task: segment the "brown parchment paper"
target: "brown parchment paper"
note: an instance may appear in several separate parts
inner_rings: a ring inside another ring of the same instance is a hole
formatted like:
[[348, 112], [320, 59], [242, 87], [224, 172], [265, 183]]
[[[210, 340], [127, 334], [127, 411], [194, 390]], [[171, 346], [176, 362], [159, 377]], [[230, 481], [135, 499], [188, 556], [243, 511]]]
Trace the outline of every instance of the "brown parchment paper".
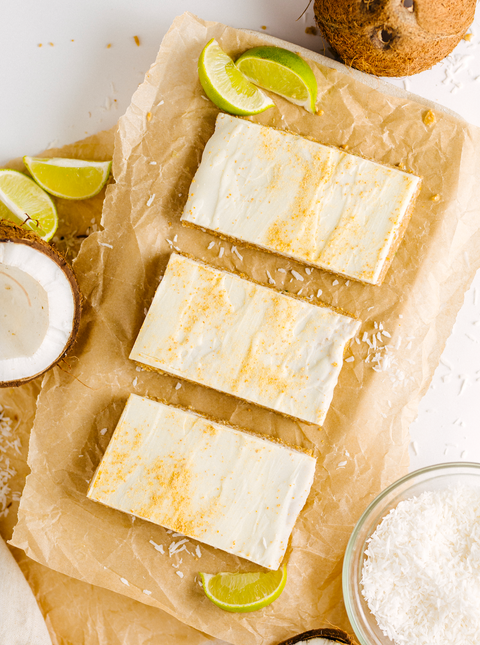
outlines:
[[[252, 46], [280, 41], [215, 23], [206, 23], [187, 13], [176, 19], [164, 40], [156, 61], [119, 124], [114, 151], [115, 186], [108, 187], [102, 219], [104, 230], [85, 239], [75, 264], [86, 303], [69, 375], [56, 368], [45, 377], [31, 439], [29, 462], [32, 472], [27, 481], [12, 542], [32, 558], [60, 572], [161, 609], [200, 630], [235, 644], [273, 644], [286, 637], [330, 622], [349, 629], [341, 594], [341, 565], [347, 540], [359, 515], [378, 492], [408, 470], [408, 428], [431, 379], [465, 292], [480, 262], [479, 131], [456, 117], [436, 109], [436, 124], [424, 126], [425, 103], [395, 92], [387, 93], [376, 83], [304, 50], [319, 80], [319, 115], [313, 115], [275, 96], [276, 107], [251, 120], [306, 135], [330, 145], [347, 145], [351, 151], [383, 163], [402, 164], [423, 177], [423, 187], [404, 240], [381, 287], [361, 285], [315, 270], [308, 276], [300, 264], [238, 245], [241, 261], [224, 241], [225, 254], [220, 259], [218, 237], [181, 226], [180, 219], [188, 188], [219, 111], [204, 96], [197, 78], [197, 62], [201, 49], [212, 36], [234, 57]], [[225, 613], [207, 600], [198, 583], [197, 572], [253, 570], [255, 565], [200, 544], [201, 559], [192, 550], [169, 557], [168, 546], [177, 539], [164, 529], [87, 500], [86, 491], [130, 392], [178, 403], [248, 429], [314, 449], [318, 459], [314, 487], [293, 531], [287, 555], [288, 583], [280, 598], [264, 610], [246, 615]], [[196, 385], [164, 375], [140, 371], [127, 359], [173, 246], [221, 268], [236, 269], [267, 285], [267, 268], [281, 289], [315, 299], [320, 288], [322, 301], [344, 308], [364, 320], [360, 338], [381, 323], [390, 336], [382, 336], [390, 354], [390, 368], [376, 372], [366, 360], [367, 343], [352, 343], [353, 362], [345, 363], [324, 428], [294, 421]], [[292, 279], [291, 268], [304, 275], [303, 283]], [[166, 548], [163, 556], [149, 541]]]
[[[221, 643], [186, 625], [167, 613], [111, 591], [71, 578], [46, 567], [31, 559], [22, 550], [9, 546], [32, 588], [46, 621], [54, 645], [146, 645], [154, 643], [201, 645]], [[0, 389], [0, 405], [3, 412], [12, 422], [12, 437], [0, 437], [0, 451], [3, 464], [7, 460], [16, 473], [8, 481], [7, 512], [0, 517], [0, 535], [6, 540], [10, 539], [17, 519], [18, 503], [28, 473], [27, 456], [30, 433], [35, 417], [37, 397], [41, 389], [43, 376], [18, 388]], [[76, 256], [83, 240], [99, 227], [105, 191], [86, 201], [70, 201], [55, 199], [59, 215], [60, 224], [55, 238], [57, 247], [71, 260]], [[103, 160], [113, 158], [114, 130], [97, 134], [75, 144], [42, 152], [40, 156], [56, 156]], [[8, 162], [8, 167], [26, 171], [21, 160]], [[69, 370], [68, 361], [61, 364], [63, 369]], [[20, 438], [20, 447], [12, 441]]]

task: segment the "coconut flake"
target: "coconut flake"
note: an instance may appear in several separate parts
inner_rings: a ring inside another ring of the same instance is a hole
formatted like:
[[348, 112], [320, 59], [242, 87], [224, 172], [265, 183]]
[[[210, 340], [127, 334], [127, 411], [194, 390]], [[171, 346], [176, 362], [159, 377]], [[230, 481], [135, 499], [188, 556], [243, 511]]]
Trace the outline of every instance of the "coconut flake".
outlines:
[[150, 590], [144, 589], [143, 592], [146, 595], [150, 595], [153, 593]]
[[241, 255], [236, 247], [232, 245], [231, 249], [232, 253], [233, 253], [238, 257], [240, 261], [243, 261], [243, 256]]
[[215, 246], [215, 242], [213, 241], [211, 241], [207, 247], [208, 250], [210, 250]]
[[152, 194], [149, 198], [146, 204], [148, 208], [154, 201], [156, 195], [154, 194]]
[[295, 279], [300, 281], [303, 282], [304, 280], [303, 276], [295, 270], [293, 269], [292, 268], [291, 272]]
[[124, 585], [129, 586], [130, 586], [128, 580], [122, 577], [123, 578], [120, 578], [121, 581]]

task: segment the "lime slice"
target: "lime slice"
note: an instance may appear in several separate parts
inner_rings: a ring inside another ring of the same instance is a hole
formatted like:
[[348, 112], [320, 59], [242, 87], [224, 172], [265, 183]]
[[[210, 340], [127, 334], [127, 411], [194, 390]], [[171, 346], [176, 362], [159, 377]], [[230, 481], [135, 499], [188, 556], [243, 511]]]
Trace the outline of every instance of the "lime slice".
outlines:
[[274, 107], [274, 103], [262, 92], [245, 78], [235, 65], [232, 59], [221, 49], [216, 40], [212, 39], [207, 43], [200, 56], [198, 63], [199, 78], [205, 92], [210, 100], [221, 109], [236, 115], [251, 115], [260, 113], [269, 108]]
[[221, 573], [215, 574], [200, 573], [205, 593], [210, 600], [219, 607], [229, 612], [248, 612], [255, 611], [267, 606], [279, 597], [285, 586], [287, 577], [286, 565], [277, 571], [249, 573]]
[[21, 172], [9, 169], [0, 169], [0, 219], [6, 219], [33, 231], [46, 241], [52, 238], [58, 226], [58, 219], [55, 205], [50, 196], [31, 179]]
[[44, 190], [58, 197], [75, 200], [87, 199], [98, 194], [109, 178], [112, 161], [100, 162], [61, 158], [40, 158], [25, 156], [24, 163], [35, 180]]
[[237, 67], [249, 80], [263, 88], [275, 93], [298, 105], [302, 106], [310, 112], [316, 113], [317, 84], [315, 76], [309, 65], [298, 55], [286, 49], [270, 46], [260, 46], [247, 51], [239, 57], [235, 63]]

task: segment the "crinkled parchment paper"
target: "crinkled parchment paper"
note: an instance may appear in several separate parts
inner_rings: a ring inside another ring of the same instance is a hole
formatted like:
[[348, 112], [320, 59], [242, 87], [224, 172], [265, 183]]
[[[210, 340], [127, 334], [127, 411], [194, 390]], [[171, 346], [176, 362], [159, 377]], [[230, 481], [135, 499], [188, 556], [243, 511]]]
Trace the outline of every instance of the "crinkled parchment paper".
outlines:
[[[408, 470], [408, 427], [428, 386], [467, 289], [480, 262], [480, 131], [438, 108], [435, 125], [428, 127], [423, 123], [426, 103], [394, 91], [382, 92], [383, 85], [303, 50], [315, 70], [320, 89], [318, 106], [324, 114], [315, 116], [275, 96], [277, 107], [251, 120], [296, 132], [387, 164], [402, 164], [423, 177], [423, 187], [409, 227], [382, 287], [361, 285], [315, 270], [308, 276], [301, 264], [238, 245], [241, 260], [226, 243], [204, 232], [182, 227], [180, 219], [188, 188], [219, 111], [204, 96], [197, 78], [197, 59], [205, 43], [214, 36], [231, 56], [273, 39], [199, 20], [187, 13], [176, 20], [164, 40], [157, 59], [134, 96], [116, 134], [114, 162], [116, 185], [108, 187], [102, 219], [104, 230], [86, 239], [74, 264], [86, 299], [79, 338], [70, 361], [70, 374], [55, 368], [44, 380], [30, 445], [29, 464], [32, 471], [25, 486], [13, 542], [32, 558], [60, 572], [162, 609], [199, 630], [236, 644], [272, 644], [292, 634], [330, 622], [349, 629], [341, 594], [341, 561], [350, 532], [362, 511], [378, 492]], [[200, 559], [191, 540], [185, 550], [169, 557], [168, 546], [179, 540], [162, 528], [87, 500], [86, 491], [130, 392], [165, 399], [249, 429], [315, 449], [318, 459], [315, 481], [309, 498], [293, 532], [287, 555], [289, 580], [281, 597], [262, 611], [243, 615], [227, 614], [210, 603], [199, 586], [197, 572], [253, 570], [255, 565], [200, 544]], [[127, 358], [174, 246], [218, 267], [236, 269], [267, 285], [267, 268], [279, 288], [316, 300], [320, 288], [322, 300], [351, 312], [364, 320], [359, 339], [367, 332], [371, 343], [387, 348], [372, 353], [365, 341], [351, 344], [353, 360], [345, 363], [324, 428], [297, 422], [202, 387], [167, 376], [137, 370]], [[379, 362], [365, 362], [377, 352], [384, 358]], [[293, 278], [291, 268], [302, 274], [303, 282]], [[164, 555], [150, 541], [165, 548]]]
[[[46, 567], [31, 559], [22, 550], [10, 547], [34, 592], [49, 629], [53, 645], [145, 645], [153, 643], [200, 645], [213, 644], [211, 638], [186, 625], [162, 610], [142, 604], [123, 595], [66, 576]], [[36, 411], [36, 400], [41, 388], [42, 376], [34, 381], [17, 388], [0, 389], [0, 404], [2, 412], [11, 422], [11, 433], [0, 437], [0, 467], [4, 468], [7, 462], [16, 474], [8, 478], [7, 509], [0, 514], [0, 535], [6, 540], [10, 539], [17, 517], [18, 501], [28, 473], [27, 454], [30, 434]], [[81, 243], [90, 232], [96, 230], [100, 222], [105, 190], [96, 197], [85, 201], [75, 202], [56, 199], [60, 222], [56, 238], [57, 247], [71, 260], [76, 256]], [[107, 131], [61, 149], [44, 151], [41, 156], [59, 156], [102, 160], [111, 158], [113, 153], [114, 131]], [[24, 171], [24, 165], [19, 159], [9, 163], [8, 167]], [[68, 362], [62, 362], [62, 368], [68, 370]]]

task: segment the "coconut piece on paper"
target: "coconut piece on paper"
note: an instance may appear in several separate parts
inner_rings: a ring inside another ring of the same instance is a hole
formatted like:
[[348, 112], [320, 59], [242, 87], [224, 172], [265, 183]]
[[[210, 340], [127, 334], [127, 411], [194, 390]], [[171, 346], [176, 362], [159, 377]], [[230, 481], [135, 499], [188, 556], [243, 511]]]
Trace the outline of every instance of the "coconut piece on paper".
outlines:
[[182, 217], [183, 223], [197, 226], [365, 283], [381, 284], [406, 229], [422, 180], [415, 175], [356, 156], [334, 147], [323, 145], [300, 136], [220, 113], [217, 118], [215, 132], [206, 145], [200, 165], [192, 182]]
[[271, 569], [277, 569], [281, 564], [293, 526], [306, 501], [313, 481], [316, 460], [308, 454], [264, 438], [213, 422], [196, 414], [131, 394], [112, 438], [88, 491], [89, 498], [119, 510], [127, 512]]
[[177, 254], [173, 253], [129, 358], [154, 368], [219, 390], [295, 418], [321, 425], [325, 419], [342, 366], [346, 346], [361, 325], [360, 321], [329, 308], [317, 306]]

